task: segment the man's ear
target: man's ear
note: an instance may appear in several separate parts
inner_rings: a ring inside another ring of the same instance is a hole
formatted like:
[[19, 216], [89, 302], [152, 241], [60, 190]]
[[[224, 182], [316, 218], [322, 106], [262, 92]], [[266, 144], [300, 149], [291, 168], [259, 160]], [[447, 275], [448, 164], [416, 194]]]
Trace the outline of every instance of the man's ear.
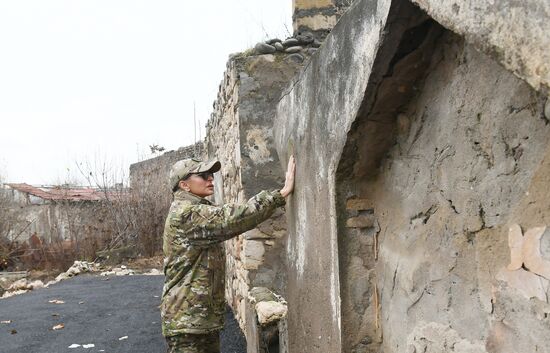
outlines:
[[189, 186], [184, 180], [180, 180], [178, 184], [179, 188], [186, 191], [190, 191], [190, 187]]

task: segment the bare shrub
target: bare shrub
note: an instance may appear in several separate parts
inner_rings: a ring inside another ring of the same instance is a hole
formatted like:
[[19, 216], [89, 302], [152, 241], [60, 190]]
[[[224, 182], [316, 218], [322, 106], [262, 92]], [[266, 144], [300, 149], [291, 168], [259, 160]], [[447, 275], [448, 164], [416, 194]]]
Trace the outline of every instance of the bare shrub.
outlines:
[[[141, 189], [130, 190], [124, 174], [106, 163], [78, 163], [78, 170], [89, 185], [85, 188], [65, 183], [55, 188], [56, 198], [47, 201], [40, 205], [18, 204], [13, 197], [15, 191], [0, 187], [0, 270], [31, 270], [35, 269], [64, 271], [76, 260], [96, 261], [99, 255], [118, 254], [117, 260], [142, 256], [155, 256], [161, 252], [161, 236], [164, 226], [164, 219], [169, 203], [165, 195]], [[47, 216], [48, 227], [35, 227], [37, 223], [47, 221], [33, 219], [29, 220], [29, 215], [34, 213], [27, 210], [33, 207]], [[75, 197], [79, 189], [95, 193], [93, 198]]]
[[164, 229], [164, 219], [170, 205], [170, 201], [166, 200], [166, 195], [162, 195], [157, 191], [144, 192], [144, 190], [134, 189], [131, 193], [131, 201], [134, 205], [133, 216], [135, 220], [136, 233], [138, 237], [137, 241], [141, 250], [145, 256], [152, 256], [157, 255], [162, 252], [162, 236]]
[[98, 163], [97, 160], [93, 163], [78, 164], [79, 172], [86, 178], [88, 184], [102, 191], [104, 198], [103, 206], [106, 211], [106, 221], [114, 231], [105, 241], [102, 251], [107, 252], [119, 249], [132, 249], [133, 255], [153, 256], [161, 253], [161, 236], [164, 226], [164, 218], [158, 216], [166, 214], [167, 206], [163, 196], [150, 190], [132, 189], [128, 188], [128, 179], [124, 172], [119, 172], [114, 168], [103, 162]]

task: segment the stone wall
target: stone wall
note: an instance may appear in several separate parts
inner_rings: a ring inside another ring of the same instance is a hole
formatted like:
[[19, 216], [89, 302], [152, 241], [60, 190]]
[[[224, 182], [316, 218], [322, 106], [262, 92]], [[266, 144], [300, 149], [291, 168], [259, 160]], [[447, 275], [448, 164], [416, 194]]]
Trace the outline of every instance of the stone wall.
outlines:
[[159, 156], [130, 165], [130, 185], [132, 189], [138, 189], [157, 194], [167, 195], [170, 199], [171, 193], [169, 185], [169, 172], [172, 165], [177, 161], [188, 158], [203, 158], [205, 154], [204, 148], [202, 142], [198, 142], [197, 144], [179, 148], [179, 149], [166, 152]]
[[[210, 158], [216, 158], [222, 162], [221, 172], [215, 178], [215, 201], [219, 204], [245, 201], [263, 189], [280, 189], [284, 182], [284, 174], [275, 151], [272, 137], [273, 121], [276, 105], [283, 89], [294, 75], [304, 59], [296, 60], [296, 53], [277, 52], [272, 54], [249, 55], [245, 54], [236, 55], [230, 60], [214, 106], [214, 111], [207, 127], [206, 147]], [[281, 256], [284, 248], [286, 233], [285, 220], [281, 210], [274, 217], [257, 228], [238, 237], [226, 242], [227, 265], [226, 296], [241, 326], [247, 335], [250, 353], [258, 351], [255, 311], [248, 310], [250, 289], [254, 287], [267, 287], [280, 295], [284, 293], [284, 275]]]
[[[418, 1], [419, 8], [406, 1], [356, 1], [341, 19], [307, 67], [295, 78], [281, 99], [274, 125], [275, 141], [282, 166], [292, 152], [297, 158], [296, 190], [287, 206], [289, 236], [286, 245], [288, 320], [288, 352], [548, 352], [550, 255], [545, 227], [549, 218], [547, 194], [550, 123], [544, 64], [549, 53], [548, 38], [530, 37], [529, 33], [548, 33], [549, 14], [543, 2], [519, 3], [505, 0], [494, 6], [508, 11], [492, 11], [490, 6], [481, 6], [475, 15], [465, 10], [473, 7], [470, 1], [447, 3], [439, 1]], [[513, 40], [503, 40], [505, 33], [513, 34]]]

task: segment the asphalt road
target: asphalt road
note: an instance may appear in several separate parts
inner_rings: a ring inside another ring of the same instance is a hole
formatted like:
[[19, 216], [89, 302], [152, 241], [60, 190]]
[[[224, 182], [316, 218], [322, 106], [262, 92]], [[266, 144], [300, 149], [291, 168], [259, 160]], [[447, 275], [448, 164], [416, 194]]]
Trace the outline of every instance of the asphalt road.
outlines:
[[[0, 353], [90, 353], [94, 352], [117, 353], [161, 353], [166, 351], [166, 344], [161, 334], [159, 308], [163, 280], [163, 276], [145, 276], [141, 275], [113, 277], [88, 276], [83, 275], [53, 285], [48, 288], [40, 289], [24, 294], [0, 300], [0, 321], [12, 321], [8, 323], [0, 323]], [[245, 341], [232, 314], [228, 311], [226, 318], [226, 327], [221, 336], [222, 353], [246, 353]], [[51, 300], [62, 300], [63, 304], [48, 303]], [[63, 323], [64, 328], [56, 330], [52, 327]], [[81, 346], [76, 348], [67, 348], [76, 344]], [[88, 348], [82, 346], [90, 344], [95, 346]]]

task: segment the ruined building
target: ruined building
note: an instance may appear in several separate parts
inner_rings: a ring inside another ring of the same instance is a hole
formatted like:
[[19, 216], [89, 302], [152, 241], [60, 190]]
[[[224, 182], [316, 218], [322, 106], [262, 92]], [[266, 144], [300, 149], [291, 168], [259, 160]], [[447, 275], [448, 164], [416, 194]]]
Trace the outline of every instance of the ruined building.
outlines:
[[[260, 45], [254, 54], [236, 55], [230, 61], [209, 123], [205, 143], [208, 157], [221, 159], [223, 167], [216, 179], [216, 202], [242, 202], [263, 188], [280, 188], [289, 154], [297, 158], [296, 190], [283, 213], [252, 231], [228, 242], [226, 295], [247, 337], [248, 352], [441, 353], [550, 352], [550, 229], [550, 199], [547, 193], [550, 182], [550, 2], [542, 0], [515, 1], [433, 0], [356, 0], [352, 4], [334, 0], [294, 0], [295, 42], [301, 49], [286, 50], [291, 46], [268, 42], [275, 50]], [[255, 289], [264, 287], [281, 296], [270, 298], [288, 308], [285, 316], [262, 326]], [[324, 41], [318, 50], [309, 41]]]
[[75, 238], [98, 237], [103, 233], [112, 231], [103, 221], [107, 212], [104, 205], [107, 198], [120, 199], [120, 192], [108, 191], [87, 187], [35, 186], [22, 183], [20, 184], [6, 184], [0, 190], [0, 210], [12, 216], [6, 224], [2, 223], [2, 234], [9, 240], [13, 240], [22, 243], [28, 240], [33, 235], [41, 238], [43, 242], [62, 241], [70, 241]]

